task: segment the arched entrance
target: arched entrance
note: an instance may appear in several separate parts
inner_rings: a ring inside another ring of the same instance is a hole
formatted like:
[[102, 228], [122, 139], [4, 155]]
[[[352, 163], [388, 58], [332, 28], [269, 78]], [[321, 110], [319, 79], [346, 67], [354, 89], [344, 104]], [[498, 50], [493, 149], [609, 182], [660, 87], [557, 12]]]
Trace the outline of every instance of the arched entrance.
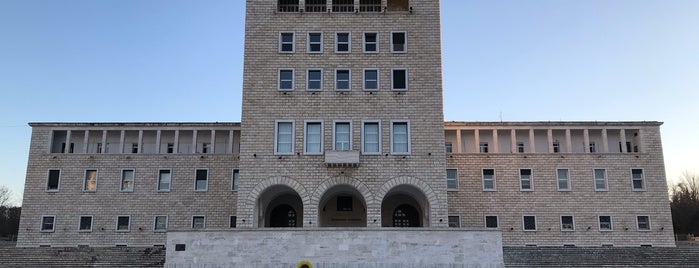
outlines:
[[260, 196], [258, 200], [258, 227], [302, 227], [303, 223], [303, 204], [299, 195], [290, 187], [283, 185], [274, 185], [265, 190]]
[[398, 185], [387, 192], [382, 202], [381, 210], [382, 218], [382, 227], [429, 227], [429, 204], [425, 195], [416, 187], [409, 185]]
[[320, 227], [367, 227], [367, 220], [366, 203], [361, 193], [355, 188], [349, 185], [337, 185], [328, 189], [323, 195], [319, 203], [318, 215]]

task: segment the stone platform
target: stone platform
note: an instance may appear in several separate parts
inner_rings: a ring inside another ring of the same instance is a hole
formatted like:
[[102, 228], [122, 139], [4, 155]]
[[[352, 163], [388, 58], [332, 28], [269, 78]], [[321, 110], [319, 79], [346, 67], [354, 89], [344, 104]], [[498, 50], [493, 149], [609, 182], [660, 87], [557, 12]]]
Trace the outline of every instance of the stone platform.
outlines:
[[376, 267], [386, 268], [393, 267], [447, 267], [451, 268], [466, 267], [504, 267], [501, 237], [500, 231], [465, 229], [391, 228], [369, 229], [332, 228], [310, 229], [273, 229], [245, 229], [195, 232], [189, 231], [168, 231], [165, 268], [217, 267], [294, 267], [302, 261], [309, 261], [315, 268]]

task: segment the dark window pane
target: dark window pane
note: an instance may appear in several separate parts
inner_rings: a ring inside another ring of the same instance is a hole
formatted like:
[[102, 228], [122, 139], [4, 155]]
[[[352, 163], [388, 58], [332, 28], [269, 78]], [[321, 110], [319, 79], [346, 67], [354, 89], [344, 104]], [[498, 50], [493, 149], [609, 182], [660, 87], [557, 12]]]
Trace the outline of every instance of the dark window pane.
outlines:
[[405, 89], [407, 88], [406, 83], [406, 70], [393, 70], [393, 88], [396, 89]]
[[498, 225], [497, 216], [486, 216], [486, 228], [498, 228]]

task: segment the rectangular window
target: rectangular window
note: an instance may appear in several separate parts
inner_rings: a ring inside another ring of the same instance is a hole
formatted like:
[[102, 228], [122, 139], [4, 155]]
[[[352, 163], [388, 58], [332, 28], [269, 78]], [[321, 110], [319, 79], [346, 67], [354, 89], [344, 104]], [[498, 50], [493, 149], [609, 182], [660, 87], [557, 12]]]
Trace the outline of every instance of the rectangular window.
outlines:
[[354, 0], [332, 0], [332, 12], [354, 12]]
[[164, 192], [169, 192], [171, 189], [172, 178], [171, 175], [171, 170], [169, 169], [162, 169], [158, 171], [158, 182], [157, 191]]
[[134, 170], [122, 170], [121, 182], [121, 186], [120, 191], [125, 192], [132, 192], [134, 189]]
[[536, 216], [530, 215], [525, 215], [522, 217], [523, 221], [523, 230], [526, 231], [537, 231]]
[[322, 90], [322, 83], [323, 85], [322, 76], [322, 70], [320, 69], [309, 69], [307, 72], [307, 90], [312, 91], [318, 91]]
[[516, 144], [517, 148], [517, 152], [519, 153], [523, 153], [525, 152], [525, 148], [524, 143], [520, 142], [519, 142]]
[[97, 170], [86, 170], [84, 179], [83, 184], [83, 191], [96, 191], [97, 175], [98, 175]]
[[574, 217], [569, 215], [563, 215], [565, 216], [561, 216], [561, 231], [573, 231], [575, 230], [574, 225]]
[[406, 32], [392, 32], [391, 35], [391, 52], [394, 53], [403, 53], [407, 52], [407, 36]]
[[606, 169], [595, 169], [593, 170], [594, 174], [595, 190], [598, 191], [606, 191], [607, 189]]
[[495, 173], [494, 169], [483, 169], [482, 172], [483, 186], [483, 190], [486, 191], [494, 191], [495, 189]]
[[340, 91], [344, 91], [351, 90], [351, 71], [346, 69], [340, 69], [335, 71], [335, 89]]
[[238, 190], [239, 176], [239, 171], [238, 169], [234, 169], [232, 173], [232, 191], [236, 191]]
[[167, 146], [167, 152], [168, 154], [172, 154], [174, 151], [174, 143], [168, 143]]
[[299, 10], [299, 0], [278, 0], [278, 12], [298, 12]]
[[294, 53], [295, 49], [295, 42], [294, 33], [292, 32], [281, 32], [279, 35], [279, 53]]
[[84, 232], [91, 232], [92, 230], [93, 217], [91, 216], [80, 216], [79, 219], [79, 231]]
[[558, 142], [553, 142], [553, 152], [555, 153], [559, 153], [560, 151], [560, 143]]
[[62, 172], [59, 170], [53, 170], [53, 169], [48, 171], [48, 175], [47, 182], [46, 191], [59, 191], [60, 173]]
[[409, 122], [391, 122], [392, 126], [391, 127], [391, 154], [410, 154], [410, 139]]
[[632, 184], [633, 190], [638, 191], [646, 190], [645, 189], [644, 176], [643, 169], [631, 169]]
[[650, 218], [649, 216], [638, 216], [636, 217], [637, 225], [637, 230], [640, 231], [651, 231]]
[[479, 144], [479, 152], [482, 153], [488, 153], [489, 149], [488, 151], [488, 143], [486, 142], [482, 142], [480, 143]]
[[132, 143], [132, 146], [131, 153], [135, 154], [138, 153], [138, 143]]
[[275, 154], [293, 154], [294, 146], [293, 141], [294, 137], [293, 133], [294, 123], [292, 122], [277, 122], [276, 128], [275, 143]]
[[[307, 52], [310, 53], [322, 53], [323, 46], [323, 42], [322, 33], [318, 32], [310, 32], [309, 34], [308, 32]], [[306, 3], [307, 7], [308, 9], [308, 3], [307, 5]]]
[[237, 226], [237, 216], [229, 216], [229, 228], [236, 228]]
[[337, 203], [337, 211], [352, 211], [353, 209], [353, 201], [352, 196], [338, 196], [336, 201]]
[[168, 224], [168, 216], [166, 215], [156, 215], [154, 218], [154, 223], [153, 230], [156, 231], [163, 231], [167, 230]]
[[488, 228], [497, 228], [499, 227], [498, 216], [494, 215], [486, 215], [485, 218], [485, 227]]
[[448, 153], [452, 153], [453, 151], [453, 146], [451, 142], [445, 142], [445, 152]]
[[382, 11], [381, 6], [381, 0], [360, 0], [360, 12], [380, 12]]
[[338, 53], [349, 53], [351, 49], [351, 44], [350, 40], [352, 35], [348, 32], [337, 32], [335, 36], [335, 52]]
[[305, 152], [303, 153], [310, 154], [321, 154], [323, 146], [323, 139], [322, 130], [323, 132], [322, 122], [306, 122], [305, 135]]
[[196, 169], [195, 174], [195, 191], [206, 191], [208, 187], [208, 170], [206, 169]]
[[557, 183], [558, 191], [570, 191], [569, 173], [569, 169], [557, 169]]
[[598, 217], [599, 223], [599, 230], [602, 231], [613, 231], [612, 218], [611, 216], [600, 216]]
[[366, 69], [364, 70], [363, 85], [363, 89], [366, 91], [375, 91], [379, 89], [379, 70], [377, 69]]
[[592, 140], [589, 144], [589, 149], [590, 153], [595, 153], [597, 151], [596, 148], [596, 143], [593, 141]]
[[351, 150], [351, 122], [336, 122], [334, 128], [334, 150], [339, 151], [344, 151]]
[[101, 154], [102, 152], [102, 143], [97, 143], [96, 146], [97, 146], [96, 151], [97, 154]]
[[204, 229], [205, 227], [205, 216], [193, 216], [192, 219], [192, 229]]
[[128, 232], [130, 229], [130, 216], [117, 216], [116, 229], [117, 232]]
[[392, 90], [407, 90], [408, 88], [408, 78], [407, 69], [393, 69], [392, 72]]
[[293, 69], [280, 69], [279, 71], [278, 90], [285, 91], [290, 91], [294, 90], [294, 73]]
[[327, 8], [326, 0], [306, 0], [305, 2], [305, 6], [306, 12], [326, 12]]
[[380, 122], [364, 122], [362, 132], [363, 133], [362, 138], [362, 152], [365, 154], [380, 154]]
[[530, 169], [520, 169], [519, 173], [520, 177], [520, 189], [521, 191], [525, 191], [532, 190], [532, 170]]
[[41, 231], [44, 232], [53, 232], [55, 228], [55, 216], [42, 216], [41, 225]]
[[158, 215], [154, 217], [153, 218], [153, 231], [160, 232], [167, 230], [167, 215]]
[[447, 189], [458, 189], [458, 174], [457, 169], [447, 169], [446, 172], [447, 177], [446, 179], [447, 185]]
[[448, 216], [448, 226], [451, 228], [460, 228], [460, 217], [458, 216]]
[[378, 33], [374, 32], [365, 32], [363, 42], [364, 44], [363, 48], [365, 53], [378, 53], [378, 48], [379, 50], [378, 43]]

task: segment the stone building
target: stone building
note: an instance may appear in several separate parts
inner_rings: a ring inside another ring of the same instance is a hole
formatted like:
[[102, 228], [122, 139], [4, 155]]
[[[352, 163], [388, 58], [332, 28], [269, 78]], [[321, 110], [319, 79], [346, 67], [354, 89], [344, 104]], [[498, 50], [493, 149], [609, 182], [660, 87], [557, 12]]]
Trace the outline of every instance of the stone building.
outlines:
[[503, 245], [590, 246], [674, 246], [658, 122], [443, 122], [439, 1], [417, 0], [247, 0], [242, 123], [32, 123], [32, 136], [18, 246], [66, 246], [165, 245], [168, 230], [182, 231], [260, 229], [279, 227], [325, 230], [328, 226], [378, 230], [400, 227], [458, 228], [501, 231]]

